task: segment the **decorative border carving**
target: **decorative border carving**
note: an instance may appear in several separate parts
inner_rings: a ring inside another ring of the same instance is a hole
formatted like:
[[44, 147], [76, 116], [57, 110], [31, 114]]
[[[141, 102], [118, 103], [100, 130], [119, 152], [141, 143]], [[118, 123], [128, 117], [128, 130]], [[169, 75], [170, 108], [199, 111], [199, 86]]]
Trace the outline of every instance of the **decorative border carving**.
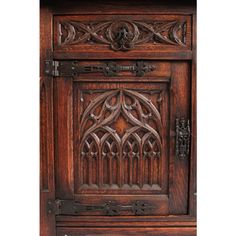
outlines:
[[188, 119], [180, 118], [181, 119], [176, 119], [176, 156], [182, 159], [186, 158], [189, 154], [190, 144], [190, 133], [191, 135], [190, 128], [190, 122]]
[[136, 45], [139, 45], [147, 43], [160, 44], [174, 45], [181, 46], [186, 46], [186, 21], [154, 21], [150, 22], [122, 20], [118, 21], [96, 22], [91, 22], [69, 21], [65, 21], [59, 22], [58, 33], [58, 46], [85, 44], [94, 44], [92, 43], [109, 45], [112, 50], [117, 51], [125, 51], [129, 50], [134, 49]]
[[120, 204], [115, 201], [107, 201], [103, 204], [97, 205], [92, 205], [82, 204], [77, 201], [71, 200], [57, 200], [55, 201], [49, 201], [47, 206], [48, 208], [48, 214], [63, 215], [79, 215], [84, 212], [101, 212], [105, 214], [103, 215], [111, 216], [122, 215], [122, 212], [129, 212], [133, 214], [134, 215], [149, 215], [153, 208], [153, 206], [148, 203], [147, 202], [138, 200], [125, 205]]

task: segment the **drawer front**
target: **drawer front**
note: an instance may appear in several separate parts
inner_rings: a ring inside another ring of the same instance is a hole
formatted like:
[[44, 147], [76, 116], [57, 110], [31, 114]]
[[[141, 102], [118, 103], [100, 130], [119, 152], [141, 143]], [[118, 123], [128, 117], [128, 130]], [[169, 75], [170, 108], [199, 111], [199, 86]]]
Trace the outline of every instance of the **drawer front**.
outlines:
[[112, 15], [83, 15], [61, 16], [54, 16], [54, 50], [60, 52], [71, 52], [91, 52], [108, 53], [115, 52], [118, 54], [132, 51], [133, 52], [151, 52], [174, 51], [184, 51], [191, 50], [191, 16], [171, 15]]

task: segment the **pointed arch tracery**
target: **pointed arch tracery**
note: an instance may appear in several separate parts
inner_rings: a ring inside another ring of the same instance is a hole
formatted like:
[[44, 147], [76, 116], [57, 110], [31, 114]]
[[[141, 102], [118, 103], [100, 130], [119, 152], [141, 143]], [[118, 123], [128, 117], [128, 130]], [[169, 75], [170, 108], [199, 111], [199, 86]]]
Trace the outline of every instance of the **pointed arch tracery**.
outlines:
[[[129, 188], [141, 188], [145, 185], [151, 186], [159, 182], [158, 172], [159, 168], [159, 160], [161, 157], [162, 142], [161, 138], [162, 126], [162, 122], [160, 113], [152, 101], [138, 91], [123, 89], [118, 90], [113, 90], [105, 92], [92, 100], [83, 113], [81, 119], [80, 125], [82, 134], [80, 144], [81, 161], [82, 185], [86, 184], [89, 185], [97, 184], [101, 187], [112, 188], [122, 187]], [[121, 115], [127, 124], [124, 133], [118, 133], [114, 125]], [[95, 169], [96, 176], [92, 176]], [[151, 123], [155, 122], [155, 128]]]

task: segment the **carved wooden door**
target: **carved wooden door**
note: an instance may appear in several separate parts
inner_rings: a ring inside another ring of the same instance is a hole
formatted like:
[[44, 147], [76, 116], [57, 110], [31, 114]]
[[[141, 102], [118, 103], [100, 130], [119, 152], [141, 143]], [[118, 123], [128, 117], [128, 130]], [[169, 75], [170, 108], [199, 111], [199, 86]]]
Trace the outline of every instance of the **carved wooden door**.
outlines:
[[[72, 66], [78, 69], [86, 67], [89, 72], [71, 77], [55, 77], [54, 82], [55, 153], [56, 157], [56, 196], [59, 215], [102, 215], [106, 216], [143, 215], [152, 215], [187, 214], [188, 184], [188, 135], [189, 124], [186, 120], [189, 116], [189, 64], [185, 62], [133, 61], [118, 61], [113, 62], [109, 61], [95, 62], [73, 61], [59, 62], [59, 68]], [[109, 71], [119, 66], [120, 72], [108, 77], [95, 69], [105, 66]], [[186, 142], [176, 137], [177, 127], [184, 129], [178, 133], [186, 132]], [[139, 65], [143, 65], [137, 70], [143, 75], [139, 77], [132, 69]]]
[[41, 236], [122, 236], [126, 235], [189, 236], [195, 235], [195, 148], [194, 144], [195, 136], [195, 60], [195, 39], [194, 26], [195, 18], [193, 10], [160, 9], [155, 0], [146, 8], [139, 6], [112, 6], [101, 3], [90, 5], [85, 1], [75, 1], [71, 7], [64, 4], [56, 6], [48, 4], [42, 7], [41, 28], [41, 161]]

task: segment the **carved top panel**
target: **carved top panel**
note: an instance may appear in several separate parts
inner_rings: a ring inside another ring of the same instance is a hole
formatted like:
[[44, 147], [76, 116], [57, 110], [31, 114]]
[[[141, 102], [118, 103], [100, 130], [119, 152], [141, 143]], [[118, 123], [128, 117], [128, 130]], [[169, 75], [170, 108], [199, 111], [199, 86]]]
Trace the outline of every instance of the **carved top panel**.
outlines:
[[165, 15], [153, 16], [148, 15], [144, 17], [138, 16], [73, 16], [67, 17], [59, 16], [55, 17], [54, 26], [54, 45], [56, 50], [71, 49], [84, 51], [85, 50], [94, 50], [98, 51], [103, 50], [116, 52], [139, 51], [146, 51], [170, 49], [176, 49], [183, 50], [190, 49], [191, 28], [189, 16], [163, 16]]

